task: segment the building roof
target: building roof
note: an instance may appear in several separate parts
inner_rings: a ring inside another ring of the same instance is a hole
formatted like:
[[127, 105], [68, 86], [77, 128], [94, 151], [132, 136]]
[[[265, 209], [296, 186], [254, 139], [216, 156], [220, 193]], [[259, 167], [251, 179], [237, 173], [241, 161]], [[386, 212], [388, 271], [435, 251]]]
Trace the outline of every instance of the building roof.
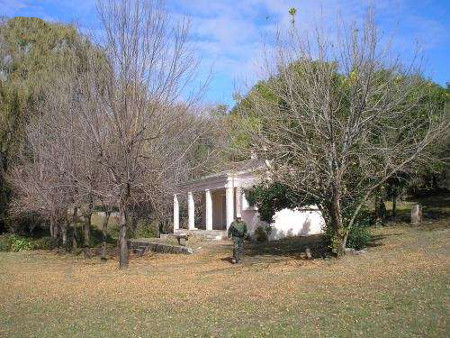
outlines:
[[179, 185], [179, 187], [182, 191], [185, 188], [191, 187], [196, 185], [200, 185], [202, 186], [211, 182], [221, 182], [226, 183], [228, 177], [251, 172], [259, 170], [265, 168], [265, 161], [258, 159], [250, 159], [242, 161], [229, 163], [222, 166], [222, 170], [202, 177], [184, 182]]

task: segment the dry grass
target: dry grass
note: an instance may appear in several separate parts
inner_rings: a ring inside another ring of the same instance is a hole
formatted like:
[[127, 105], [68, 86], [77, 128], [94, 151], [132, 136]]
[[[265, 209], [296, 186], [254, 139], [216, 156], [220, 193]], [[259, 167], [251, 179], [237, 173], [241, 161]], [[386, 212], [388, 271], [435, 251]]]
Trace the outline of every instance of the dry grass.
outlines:
[[[117, 271], [117, 262], [111, 260], [104, 264], [92, 259], [42, 252], [0, 253], [0, 336], [72, 337], [153, 336], [360, 336], [370, 337], [377, 336], [448, 336], [450, 328], [450, 223], [448, 219], [414, 227], [401, 224], [373, 230], [376, 240], [365, 255], [345, 257], [341, 260], [303, 260], [297, 252], [280, 248], [272, 255], [264, 248], [246, 248], [250, 255], [243, 266], [230, 265], [227, 259], [231, 249], [228, 243], [217, 245], [197, 243], [202, 248], [193, 256], [155, 254], [132, 258], [129, 271]], [[292, 249], [292, 241], [285, 244]]]

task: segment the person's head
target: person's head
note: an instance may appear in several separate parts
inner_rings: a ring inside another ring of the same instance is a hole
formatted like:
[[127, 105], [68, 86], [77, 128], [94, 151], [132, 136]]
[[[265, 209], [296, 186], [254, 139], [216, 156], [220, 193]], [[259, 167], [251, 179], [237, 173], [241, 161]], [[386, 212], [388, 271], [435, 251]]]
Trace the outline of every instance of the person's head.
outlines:
[[237, 221], [241, 221], [241, 215], [237, 215], [236, 218]]

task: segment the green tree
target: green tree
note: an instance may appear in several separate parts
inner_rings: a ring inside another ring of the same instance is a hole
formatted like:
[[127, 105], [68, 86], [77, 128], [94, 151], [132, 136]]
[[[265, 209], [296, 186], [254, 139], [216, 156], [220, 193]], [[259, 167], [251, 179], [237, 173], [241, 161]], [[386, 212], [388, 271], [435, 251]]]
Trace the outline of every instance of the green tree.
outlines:
[[7, 206], [10, 199], [11, 192], [5, 180], [5, 174], [10, 166], [18, 160], [18, 154], [26, 150], [25, 134], [25, 128], [28, 122], [37, 114], [36, 109], [43, 96], [44, 87], [49, 83], [69, 65], [73, 47], [82, 39], [74, 26], [53, 23], [47, 23], [37, 18], [16, 17], [12, 19], [3, 21], [0, 25], [0, 220], [0, 228], [4, 227], [7, 219]]

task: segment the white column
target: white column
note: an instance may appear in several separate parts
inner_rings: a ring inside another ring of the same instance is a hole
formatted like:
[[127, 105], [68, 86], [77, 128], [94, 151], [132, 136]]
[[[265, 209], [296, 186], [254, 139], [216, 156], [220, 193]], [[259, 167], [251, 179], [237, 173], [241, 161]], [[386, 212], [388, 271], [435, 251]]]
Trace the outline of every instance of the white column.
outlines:
[[178, 198], [176, 194], [174, 194], [174, 198], [173, 219], [174, 232], [179, 229], [179, 207]]
[[241, 216], [242, 204], [242, 191], [240, 187], [237, 187], [236, 190], [236, 202], [235, 200], [236, 208], [236, 216]]
[[188, 226], [189, 230], [191, 230], [195, 229], [195, 210], [193, 194], [192, 192], [188, 192]]
[[208, 189], [206, 189], [205, 191], [206, 213], [205, 211], [206, 230], [213, 230], [213, 215], [212, 200], [211, 191]]
[[226, 189], [226, 224], [227, 230], [229, 227], [234, 219], [234, 190], [233, 183], [231, 179], [229, 179]]

